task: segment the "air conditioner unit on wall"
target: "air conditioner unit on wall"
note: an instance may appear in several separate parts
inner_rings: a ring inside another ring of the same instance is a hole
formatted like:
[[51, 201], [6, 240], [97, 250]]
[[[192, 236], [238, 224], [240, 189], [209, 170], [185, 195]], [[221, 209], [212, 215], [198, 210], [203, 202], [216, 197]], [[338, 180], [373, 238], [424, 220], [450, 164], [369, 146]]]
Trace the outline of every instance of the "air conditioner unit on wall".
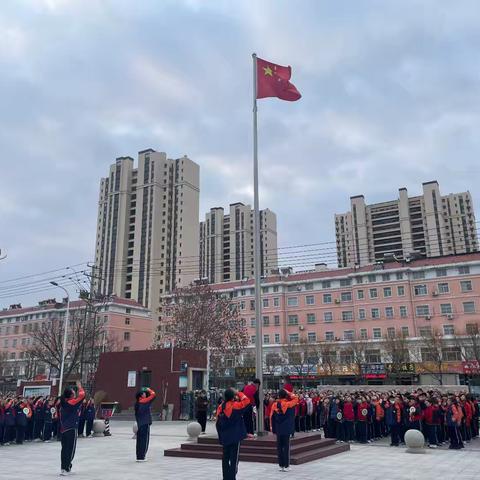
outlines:
[[448, 320], [452, 320], [454, 319], [454, 315], [452, 314], [448, 314], [447, 317]]
[[426, 315], [428, 316], [425, 316], [425, 320], [429, 320], [427, 321], [431, 320], [431, 316], [430, 315]]
[[341, 303], [340, 299], [335, 299], [335, 304], [340, 304]]
[[432, 292], [432, 296], [434, 296], [435, 297], [439, 295], [438, 290], [437, 292], [436, 290]]
[[300, 325], [299, 328], [299, 330], [303, 331], [305, 328], [305, 326], [304, 325]]

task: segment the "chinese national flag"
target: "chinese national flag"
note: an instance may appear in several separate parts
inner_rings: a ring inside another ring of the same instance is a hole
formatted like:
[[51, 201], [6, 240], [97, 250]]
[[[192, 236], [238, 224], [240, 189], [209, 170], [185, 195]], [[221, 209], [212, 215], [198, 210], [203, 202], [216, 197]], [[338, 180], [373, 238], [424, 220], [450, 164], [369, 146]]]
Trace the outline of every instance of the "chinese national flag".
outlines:
[[295, 86], [289, 81], [291, 77], [291, 67], [280, 66], [257, 57], [257, 99], [269, 97], [277, 97], [280, 99], [288, 101], [295, 101], [300, 99], [301, 95]]

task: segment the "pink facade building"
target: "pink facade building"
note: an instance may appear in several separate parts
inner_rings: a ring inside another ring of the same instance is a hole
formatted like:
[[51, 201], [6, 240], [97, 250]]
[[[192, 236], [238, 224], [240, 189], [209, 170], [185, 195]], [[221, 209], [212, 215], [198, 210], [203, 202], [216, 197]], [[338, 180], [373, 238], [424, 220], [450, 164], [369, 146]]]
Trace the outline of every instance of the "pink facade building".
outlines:
[[[37, 306], [23, 308], [19, 305], [14, 305], [10, 308], [0, 311], [0, 353], [2, 361], [0, 363], [0, 377], [7, 377], [24, 378], [26, 366], [26, 352], [33, 342], [32, 333], [39, 330], [49, 320], [65, 318], [66, 310], [66, 302], [56, 303], [54, 299], [42, 302]], [[103, 324], [102, 345], [97, 346], [119, 351], [142, 350], [151, 347], [153, 330], [150, 311], [134, 300], [112, 297], [109, 301], [97, 306], [96, 321]], [[86, 304], [82, 299], [70, 302], [70, 323], [75, 321], [75, 314], [86, 309]], [[49, 373], [44, 365], [38, 365], [37, 374], [45, 374]]]
[[[279, 351], [284, 344], [331, 342], [340, 358], [340, 352], [351, 340], [365, 340], [371, 347], [371, 356], [364, 359], [366, 364], [386, 362], [381, 343], [387, 337], [406, 337], [415, 346], [415, 339], [423, 338], [430, 333], [440, 334], [448, 341], [456, 336], [477, 331], [480, 320], [480, 252], [461, 255], [423, 259], [400, 263], [394, 262], [365, 266], [357, 269], [349, 268], [329, 270], [322, 266], [317, 271], [271, 276], [263, 280], [262, 293], [263, 342], [265, 353]], [[229, 295], [238, 305], [239, 311], [249, 330], [252, 347], [255, 341], [255, 309], [253, 280], [242, 282], [234, 282], [213, 285], [214, 289]], [[462, 371], [463, 352], [454, 346], [449, 348], [446, 342], [445, 357], [446, 362], [457, 362], [452, 373], [458, 376]]]

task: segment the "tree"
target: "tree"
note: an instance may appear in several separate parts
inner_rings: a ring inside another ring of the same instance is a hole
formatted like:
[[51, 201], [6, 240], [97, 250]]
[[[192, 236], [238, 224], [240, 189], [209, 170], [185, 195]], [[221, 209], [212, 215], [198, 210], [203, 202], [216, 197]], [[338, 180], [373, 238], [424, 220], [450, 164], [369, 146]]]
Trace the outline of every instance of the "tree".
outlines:
[[318, 347], [316, 343], [308, 342], [305, 338], [301, 338], [299, 342], [295, 343], [289, 342], [282, 347], [282, 350], [294, 375], [303, 376], [313, 375], [311, 374], [317, 373], [318, 355]]
[[395, 334], [393, 335], [388, 335], [384, 337], [383, 347], [384, 347], [386, 363], [390, 363], [389, 377], [397, 384], [406, 364], [410, 362], [410, 358], [409, 347], [407, 337]]
[[443, 350], [445, 345], [444, 339], [440, 332], [432, 330], [422, 335], [419, 344], [419, 349], [416, 353], [416, 360], [422, 363], [422, 368], [434, 378], [436, 379], [439, 385], [443, 385], [443, 376], [445, 372], [445, 363]]
[[460, 350], [462, 358], [469, 366], [468, 374], [470, 378], [475, 377], [480, 375], [480, 331], [478, 323], [474, 323], [470, 324], [467, 324], [465, 334], [461, 335], [454, 335], [454, 343]]
[[8, 364], [7, 359], [8, 361], [8, 356], [7, 352], [0, 352], [0, 377], [2, 377], [7, 376]]
[[368, 344], [364, 339], [355, 339], [350, 342], [346, 348], [351, 354], [351, 358], [352, 360], [350, 366], [354, 373], [357, 384], [363, 383], [362, 366], [365, 362], [365, 354]]
[[[95, 372], [98, 364], [99, 355], [102, 350], [102, 345], [104, 338], [104, 333], [103, 323], [97, 319], [97, 314], [103, 306], [106, 299], [99, 301], [91, 301], [87, 297], [81, 308], [71, 309], [67, 334], [67, 345], [65, 356], [64, 378], [68, 379], [73, 373], [82, 373], [85, 364], [89, 369], [89, 373]], [[59, 315], [43, 323], [41, 327], [31, 333], [32, 343], [25, 351], [30, 365], [41, 363], [47, 365], [51, 371], [60, 372], [62, 359], [65, 318], [66, 313], [62, 312], [63, 315]], [[33, 376], [35, 372], [28, 372]]]
[[339, 363], [336, 349], [337, 345], [333, 342], [326, 341], [318, 344], [318, 351], [321, 357], [320, 363], [321, 369], [324, 375], [329, 377], [333, 377], [337, 374], [337, 370]]
[[172, 340], [175, 345], [198, 350], [204, 350], [209, 346], [212, 352], [232, 355], [240, 353], [248, 344], [248, 336], [246, 327], [240, 318], [237, 307], [231, 300], [213, 291], [209, 285], [203, 284], [195, 284], [176, 290], [170, 298], [165, 299], [161, 306], [161, 311], [164, 312], [165, 326], [158, 330], [155, 345], [157, 349], [163, 340]]

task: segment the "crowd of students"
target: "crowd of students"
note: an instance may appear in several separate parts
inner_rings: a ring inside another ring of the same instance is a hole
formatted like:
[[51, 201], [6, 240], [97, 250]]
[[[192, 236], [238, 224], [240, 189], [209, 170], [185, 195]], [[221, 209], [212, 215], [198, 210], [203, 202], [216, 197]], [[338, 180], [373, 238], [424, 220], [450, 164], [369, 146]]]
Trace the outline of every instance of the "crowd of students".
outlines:
[[[30, 397], [18, 396], [14, 394], [0, 395], [0, 446], [20, 445], [26, 442], [43, 442], [47, 443], [53, 440], [60, 440], [60, 419], [61, 397], [48, 396]], [[95, 417], [95, 408], [93, 399], [83, 399], [78, 411], [78, 425], [77, 430], [78, 436], [90, 437], [92, 434], [93, 424]]]
[[[460, 449], [473, 438], [478, 437], [480, 412], [479, 403], [474, 397], [466, 392], [442, 393], [436, 390], [424, 391], [419, 388], [411, 392], [401, 393], [395, 390], [387, 392], [367, 391], [350, 391], [339, 393], [331, 391], [307, 390], [297, 390], [298, 402], [295, 408], [295, 432], [323, 431], [326, 438], [334, 438], [339, 442], [350, 442], [369, 443], [390, 435], [392, 447], [404, 443], [404, 435], [407, 430], [414, 429], [422, 431], [430, 448], [435, 448], [449, 442], [449, 449]], [[265, 429], [270, 430], [270, 415], [278, 397], [275, 392], [266, 392], [265, 397]], [[292, 392], [293, 387], [287, 384], [283, 387]]]

